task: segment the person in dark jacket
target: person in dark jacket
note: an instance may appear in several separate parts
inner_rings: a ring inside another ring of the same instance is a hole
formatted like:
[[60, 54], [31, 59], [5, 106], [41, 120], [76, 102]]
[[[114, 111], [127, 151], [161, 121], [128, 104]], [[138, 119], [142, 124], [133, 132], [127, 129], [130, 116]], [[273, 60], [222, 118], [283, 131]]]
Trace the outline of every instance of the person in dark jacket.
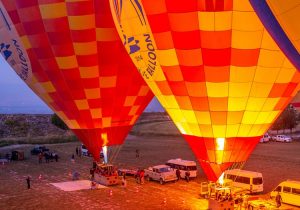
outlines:
[[179, 181], [181, 177], [180, 175], [180, 171], [181, 170], [177, 169], [176, 170], [177, 181]]
[[29, 176], [26, 178], [27, 185], [27, 189], [30, 189], [31, 187], [31, 180]]

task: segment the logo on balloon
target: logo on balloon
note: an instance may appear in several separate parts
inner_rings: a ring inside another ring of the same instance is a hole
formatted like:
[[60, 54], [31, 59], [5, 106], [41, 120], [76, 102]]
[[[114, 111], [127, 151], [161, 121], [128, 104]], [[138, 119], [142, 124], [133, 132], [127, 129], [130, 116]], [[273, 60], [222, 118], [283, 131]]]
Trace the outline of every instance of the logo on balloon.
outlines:
[[4, 57], [6, 61], [7, 59], [8, 61], [8, 58], [12, 55], [12, 51], [9, 50], [10, 46], [9, 44], [1, 43], [0, 46], [0, 54], [1, 52]]

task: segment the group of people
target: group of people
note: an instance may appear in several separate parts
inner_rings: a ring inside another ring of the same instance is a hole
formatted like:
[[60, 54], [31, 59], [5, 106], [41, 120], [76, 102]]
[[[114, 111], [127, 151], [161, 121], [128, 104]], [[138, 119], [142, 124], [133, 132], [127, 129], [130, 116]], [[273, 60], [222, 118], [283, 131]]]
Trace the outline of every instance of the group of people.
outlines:
[[[185, 173], [185, 179], [188, 183], [190, 180], [190, 172], [188, 169]], [[177, 182], [178, 181], [179, 181], [181, 177], [181, 173], [179, 169], [176, 169]]]
[[58, 162], [58, 154], [54, 152], [40, 152], [38, 155], [38, 162], [41, 163], [43, 162], [43, 158], [45, 158], [45, 162], [48, 163], [51, 161], [49, 160], [56, 160], [54, 161]]

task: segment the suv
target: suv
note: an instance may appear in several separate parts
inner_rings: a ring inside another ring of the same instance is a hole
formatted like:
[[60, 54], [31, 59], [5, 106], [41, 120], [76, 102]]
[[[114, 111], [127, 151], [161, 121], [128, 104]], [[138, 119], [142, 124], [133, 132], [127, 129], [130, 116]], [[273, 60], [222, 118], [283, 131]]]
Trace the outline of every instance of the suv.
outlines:
[[292, 142], [292, 141], [291, 137], [284, 135], [276, 135], [274, 138], [275, 141], [282, 142]]
[[49, 151], [49, 149], [44, 146], [37, 145], [35, 146], [34, 147], [31, 151], [31, 155], [38, 155], [39, 153]]
[[260, 143], [265, 143], [270, 141], [271, 137], [267, 132], [265, 135], [264, 134], [260, 140]]
[[153, 180], [159, 181], [160, 183], [161, 184], [165, 184], [163, 183], [171, 181], [175, 181], [177, 180], [176, 171], [171, 168], [170, 166], [164, 165], [159, 165], [157, 166], [150, 167], [147, 169], [145, 169], [145, 177], [148, 181]]

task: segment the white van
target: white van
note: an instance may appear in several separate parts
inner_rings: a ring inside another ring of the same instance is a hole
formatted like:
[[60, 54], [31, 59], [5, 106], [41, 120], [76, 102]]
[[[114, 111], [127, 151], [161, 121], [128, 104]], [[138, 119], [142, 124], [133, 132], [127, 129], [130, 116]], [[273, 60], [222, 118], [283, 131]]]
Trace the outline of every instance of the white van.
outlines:
[[263, 177], [261, 173], [257, 172], [242, 170], [238, 169], [234, 169], [232, 170], [226, 170], [224, 173], [224, 179], [228, 179], [232, 180], [232, 186], [235, 187], [241, 188], [247, 190], [249, 190], [250, 193], [262, 193], [263, 191]]
[[188, 170], [190, 173], [190, 177], [193, 178], [197, 177], [197, 166], [195, 161], [185, 160], [183, 160], [179, 158], [175, 159], [172, 159], [167, 161], [166, 164], [167, 165], [176, 170], [177, 169], [181, 170], [180, 171], [180, 174], [181, 178], [185, 178], [185, 174]]
[[264, 134], [260, 140], [260, 143], [264, 143], [269, 142], [271, 138], [269, 134], [267, 133], [265, 134]]
[[293, 205], [298, 206], [300, 206], [300, 181], [296, 181], [288, 180], [287, 181], [281, 182], [271, 193], [271, 198], [275, 198], [279, 191], [282, 199], [282, 202]]

